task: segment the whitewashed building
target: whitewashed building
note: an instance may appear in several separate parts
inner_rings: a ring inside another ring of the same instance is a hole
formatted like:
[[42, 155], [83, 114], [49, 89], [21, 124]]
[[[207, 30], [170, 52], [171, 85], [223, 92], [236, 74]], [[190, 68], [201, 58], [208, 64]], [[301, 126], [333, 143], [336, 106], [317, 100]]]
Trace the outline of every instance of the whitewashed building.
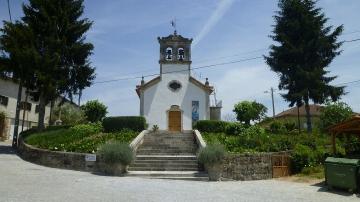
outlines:
[[[0, 112], [5, 112], [5, 120], [2, 124], [4, 123], [4, 127], [0, 125], [0, 139], [13, 139], [13, 135], [15, 123], [15, 117], [17, 100], [18, 88], [18, 83], [14, 82], [13, 80], [4, 78], [0, 78]], [[38, 122], [38, 102], [33, 100], [33, 99], [30, 95], [25, 103], [26, 95], [26, 88], [23, 88], [20, 115], [19, 128], [19, 132], [37, 126]], [[50, 104], [45, 107], [45, 125], [48, 125], [50, 120], [50, 113], [51, 109]], [[63, 99], [59, 97], [54, 104], [59, 104]]]
[[154, 124], [158, 126], [160, 130], [179, 131], [183, 131], [192, 130], [193, 121], [210, 119], [210, 95], [213, 91], [213, 87], [209, 85], [208, 78], [204, 84], [191, 76], [191, 47], [192, 39], [185, 38], [180, 35], [178, 35], [175, 30], [174, 34], [164, 37], [157, 37], [160, 44], [160, 75], [146, 83], [143, 78], [141, 84], [136, 87], [136, 91], [140, 99], [140, 115], [145, 117], [151, 129]]

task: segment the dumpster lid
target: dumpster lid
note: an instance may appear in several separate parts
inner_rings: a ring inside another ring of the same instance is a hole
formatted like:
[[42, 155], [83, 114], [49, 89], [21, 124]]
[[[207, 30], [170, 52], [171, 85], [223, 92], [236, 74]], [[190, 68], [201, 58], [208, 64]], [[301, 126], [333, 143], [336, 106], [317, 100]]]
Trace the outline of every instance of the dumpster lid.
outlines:
[[356, 165], [360, 165], [360, 159], [355, 159], [339, 158], [331, 157], [327, 157], [325, 161], [325, 163], [330, 163], [345, 164]]

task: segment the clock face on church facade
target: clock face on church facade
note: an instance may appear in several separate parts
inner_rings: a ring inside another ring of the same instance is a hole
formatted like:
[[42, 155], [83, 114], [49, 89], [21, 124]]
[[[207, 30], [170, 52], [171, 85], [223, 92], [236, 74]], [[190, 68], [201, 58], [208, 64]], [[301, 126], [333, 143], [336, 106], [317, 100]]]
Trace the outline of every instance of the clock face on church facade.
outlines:
[[169, 82], [168, 86], [171, 91], [175, 92], [181, 89], [182, 86], [180, 82], [178, 81], [174, 81], [176, 80]]

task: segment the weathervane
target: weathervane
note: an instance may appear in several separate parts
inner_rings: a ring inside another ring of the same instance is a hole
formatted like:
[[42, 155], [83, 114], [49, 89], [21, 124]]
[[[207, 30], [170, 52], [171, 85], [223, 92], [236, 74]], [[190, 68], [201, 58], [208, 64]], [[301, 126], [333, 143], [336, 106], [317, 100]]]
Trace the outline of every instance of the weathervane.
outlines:
[[174, 34], [175, 36], [177, 32], [176, 29], [176, 18], [172, 19], [174, 20], [170, 20], [172, 21], [170, 22], [172, 27], [174, 28]]

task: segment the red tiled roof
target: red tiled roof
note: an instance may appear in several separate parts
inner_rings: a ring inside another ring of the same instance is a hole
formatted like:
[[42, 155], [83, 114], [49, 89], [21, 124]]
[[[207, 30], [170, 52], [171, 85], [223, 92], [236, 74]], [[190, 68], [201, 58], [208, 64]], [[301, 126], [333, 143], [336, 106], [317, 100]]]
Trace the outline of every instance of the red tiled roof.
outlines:
[[[275, 117], [277, 118], [293, 116], [298, 116], [298, 112], [297, 107], [293, 107], [276, 115]], [[310, 104], [312, 105], [309, 105], [310, 109], [310, 112], [311, 116], [320, 116], [321, 107], [322, 108], [324, 107], [319, 105], [314, 104]], [[306, 116], [305, 106], [304, 105], [299, 108], [299, 116]]]

